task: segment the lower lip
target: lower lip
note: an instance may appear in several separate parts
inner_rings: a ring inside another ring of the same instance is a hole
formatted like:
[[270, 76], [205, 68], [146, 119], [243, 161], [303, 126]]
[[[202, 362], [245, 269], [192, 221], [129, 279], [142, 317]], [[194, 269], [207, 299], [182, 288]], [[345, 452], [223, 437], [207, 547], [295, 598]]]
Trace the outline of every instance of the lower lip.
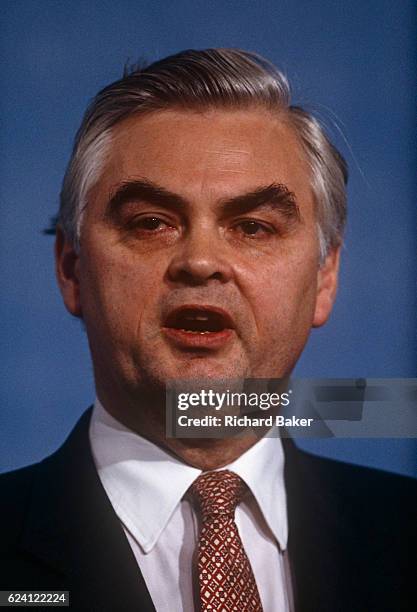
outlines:
[[177, 345], [181, 348], [210, 349], [219, 349], [226, 345], [231, 339], [233, 335], [233, 330], [228, 328], [218, 332], [210, 332], [202, 334], [198, 333], [190, 333], [179, 329], [164, 327], [162, 329], [165, 335]]

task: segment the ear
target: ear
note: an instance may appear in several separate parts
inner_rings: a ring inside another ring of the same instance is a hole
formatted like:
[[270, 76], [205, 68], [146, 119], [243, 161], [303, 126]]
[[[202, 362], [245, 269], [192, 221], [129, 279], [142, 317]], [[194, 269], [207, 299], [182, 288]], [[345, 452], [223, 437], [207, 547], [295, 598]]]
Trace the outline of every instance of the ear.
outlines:
[[75, 317], [81, 317], [82, 315], [80, 300], [79, 281], [79, 257], [72, 243], [67, 240], [61, 227], [57, 226], [56, 232], [55, 251], [55, 268], [57, 281], [67, 310]]
[[318, 278], [316, 303], [313, 321], [313, 327], [320, 327], [327, 321], [331, 312], [335, 299], [337, 290], [340, 253], [340, 247], [331, 250], [327, 256], [323, 264], [318, 271]]

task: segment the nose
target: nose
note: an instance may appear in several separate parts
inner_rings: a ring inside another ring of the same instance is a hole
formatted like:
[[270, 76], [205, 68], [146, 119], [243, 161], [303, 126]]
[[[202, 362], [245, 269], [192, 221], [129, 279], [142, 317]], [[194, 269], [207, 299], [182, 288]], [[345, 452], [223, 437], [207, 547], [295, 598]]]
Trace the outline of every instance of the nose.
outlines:
[[216, 280], [224, 283], [231, 279], [232, 273], [232, 266], [230, 261], [227, 257], [227, 249], [223, 239], [214, 231], [210, 232], [206, 226], [189, 232], [177, 245], [177, 249], [170, 262], [168, 269], [168, 276], [171, 281], [188, 285], [202, 285], [212, 280]]

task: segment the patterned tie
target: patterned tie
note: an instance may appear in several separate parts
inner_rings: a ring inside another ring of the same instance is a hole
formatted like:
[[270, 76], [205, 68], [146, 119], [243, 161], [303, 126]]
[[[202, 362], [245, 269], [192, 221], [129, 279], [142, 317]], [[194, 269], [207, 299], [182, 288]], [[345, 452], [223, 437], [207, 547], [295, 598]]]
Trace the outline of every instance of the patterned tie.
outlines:
[[201, 608], [202, 612], [210, 611], [225, 612], [262, 612], [262, 604], [249, 560], [244, 550], [234, 518], [236, 506], [241, 500], [247, 488], [239, 476], [227, 470], [203, 473], [193, 483], [191, 490], [201, 509], [202, 525], [198, 546], [198, 562]]

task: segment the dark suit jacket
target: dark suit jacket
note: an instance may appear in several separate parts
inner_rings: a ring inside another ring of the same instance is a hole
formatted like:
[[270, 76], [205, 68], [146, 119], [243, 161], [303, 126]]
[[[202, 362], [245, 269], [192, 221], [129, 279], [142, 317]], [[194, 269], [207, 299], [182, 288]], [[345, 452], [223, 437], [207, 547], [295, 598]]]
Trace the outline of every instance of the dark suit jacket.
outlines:
[[[284, 440], [289, 524], [289, 554], [297, 612], [383, 612], [417, 611], [416, 583], [417, 538], [416, 529], [417, 481], [402, 477], [319, 458], [300, 451], [291, 441]], [[102, 487], [93, 463], [88, 438], [88, 428], [91, 410], [82, 417], [62, 448], [39, 464], [0, 476], [0, 590], [69, 590], [72, 610], [132, 612], [154, 610], [149, 594], [121, 526]]]

